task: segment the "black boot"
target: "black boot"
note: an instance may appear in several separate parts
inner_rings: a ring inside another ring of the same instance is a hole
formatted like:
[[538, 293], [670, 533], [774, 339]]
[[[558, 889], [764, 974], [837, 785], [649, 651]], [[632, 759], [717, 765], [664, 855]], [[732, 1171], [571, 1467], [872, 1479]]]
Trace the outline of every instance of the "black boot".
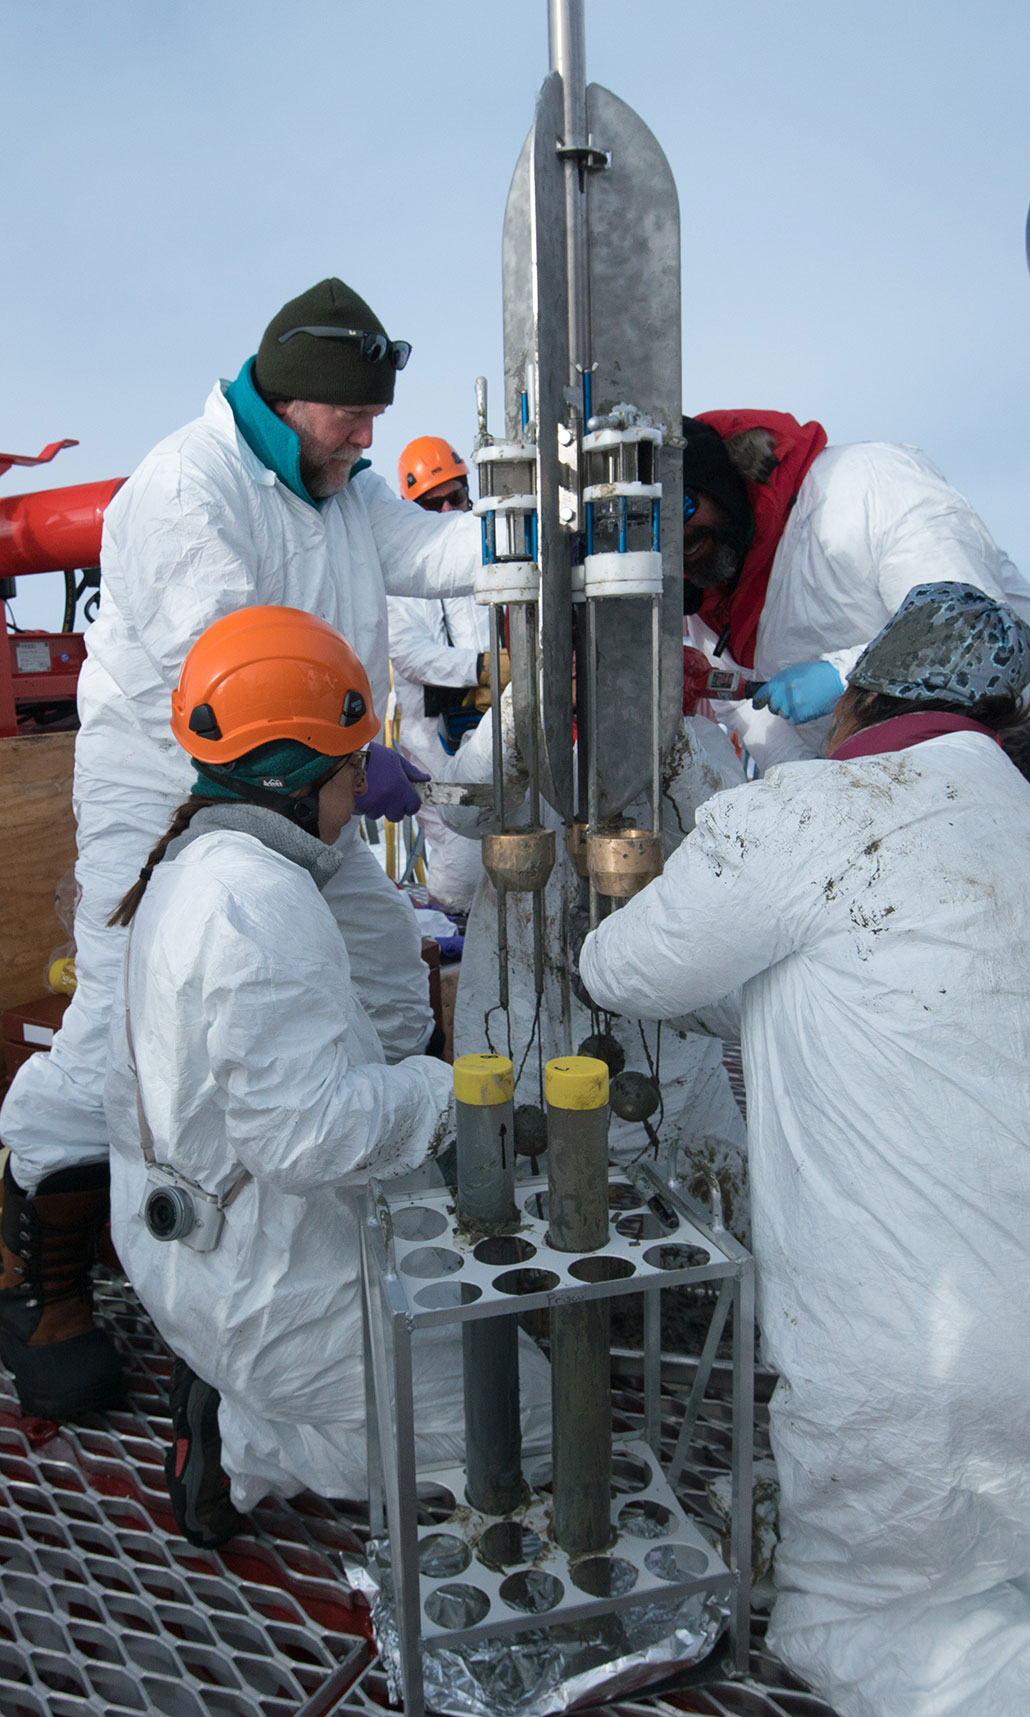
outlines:
[[214, 1387], [204, 1382], [178, 1357], [173, 1364], [169, 1394], [173, 1425], [173, 1445], [166, 1456], [165, 1469], [167, 1485], [175, 1519], [184, 1537], [195, 1546], [214, 1549], [231, 1539], [247, 1521], [229, 1500], [229, 1480], [220, 1466], [221, 1445], [217, 1416], [220, 1397]]
[[44, 1178], [34, 1195], [28, 1197], [15, 1181], [8, 1158], [3, 1176], [3, 1209], [0, 1224], [0, 1359], [13, 1377], [23, 1413], [60, 1421], [115, 1405], [123, 1396], [121, 1365], [113, 1342], [93, 1324], [89, 1277], [109, 1208], [109, 1170], [105, 1163], [58, 1171]]

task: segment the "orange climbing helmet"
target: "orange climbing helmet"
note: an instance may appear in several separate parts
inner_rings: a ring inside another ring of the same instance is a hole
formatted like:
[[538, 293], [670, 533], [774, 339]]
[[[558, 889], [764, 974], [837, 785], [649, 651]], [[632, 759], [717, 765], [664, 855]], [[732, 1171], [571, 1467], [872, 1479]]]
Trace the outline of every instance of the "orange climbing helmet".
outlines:
[[468, 479], [468, 467], [462, 458], [446, 440], [431, 436], [421, 436], [410, 442], [403, 451], [398, 462], [398, 479], [401, 495], [413, 501], [418, 501], [422, 495], [439, 484], [461, 477]]
[[210, 625], [188, 652], [172, 702], [171, 728], [180, 746], [199, 763], [227, 764], [274, 740], [294, 740], [325, 757], [341, 757], [362, 749], [375, 737], [379, 726], [365, 669], [344, 637], [327, 622], [304, 611], [284, 606], [253, 606], [223, 616]]

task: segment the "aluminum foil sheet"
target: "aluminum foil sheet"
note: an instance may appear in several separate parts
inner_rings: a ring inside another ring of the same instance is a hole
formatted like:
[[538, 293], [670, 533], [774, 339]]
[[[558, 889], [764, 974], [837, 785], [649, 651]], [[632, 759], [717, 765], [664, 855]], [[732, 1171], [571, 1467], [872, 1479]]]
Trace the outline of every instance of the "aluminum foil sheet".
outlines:
[[[724, 1604], [704, 1592], [687, 1598], [646, 1603], [568, 1623], [449, 1646], [437, 1640], [421, 1644], [426, 1706], [444, 1717], [545, 1717], [645, 1689], [706, 1658], [713, 1648], [728, 1618]], [[345, 1557], [345, 1570], [353, 1588], [364, 1593], [370, 1605], [373, 1628], [393, 1703], [402, 1704], [399, 1645], [386, 1540], [371, 1540], [365, 1563]]]

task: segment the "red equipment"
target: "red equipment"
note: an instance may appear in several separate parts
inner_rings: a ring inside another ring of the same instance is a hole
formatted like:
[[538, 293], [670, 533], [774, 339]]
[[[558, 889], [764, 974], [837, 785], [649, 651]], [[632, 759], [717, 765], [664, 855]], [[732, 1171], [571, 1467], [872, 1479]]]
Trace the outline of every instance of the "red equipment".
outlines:
[[98, 565], [104, 510], [125, 479], [111, 479], [98, 482], [0, 498], [0, 577], [15, 577], [47, 571], [70, 571]]
[[4, 474], [12, 465], [31, 466], [50, 462], [60, 450], [79, 444], [77, 440], [67, 439], [47, 445], [38, 456], [0, 454], [0, 475]]
[[702, 652], [689, 645], [684, 645], [683, 712], [687, 716], [695, 713], [698, 704], [705, 700], [739, 700], [751, 698], [765, 682], [759, 679], [748, 678], [739, 671], [715, 668]]
[[[70, 573], [98, 566], [104, 510], [125, 479], [121, 478], [0, 498], [0, 580], [53, 571]], [[19, 710], [74, 700], [79, 669], [86, 655], [83, 634], [75, 632], [46, 633], [35, 631], [9, 635], [4, 608], [0, 601], [0, 738], [17, 735]], [[30, 466], [48, 462], [63, 448], [78, 445], [74, 439], [51, 443], [38, 457], [0, 454], [0, 476], [13, 465]]]

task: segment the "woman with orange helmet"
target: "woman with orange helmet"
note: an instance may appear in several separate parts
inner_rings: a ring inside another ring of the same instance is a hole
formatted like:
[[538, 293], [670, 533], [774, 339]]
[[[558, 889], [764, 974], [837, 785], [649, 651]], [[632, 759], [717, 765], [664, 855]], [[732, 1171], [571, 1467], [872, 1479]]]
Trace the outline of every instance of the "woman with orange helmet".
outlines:
[[[310, 1488], [324, 1495], [365, 1496], [366, 1477], [356, 1189], [368, 1170], [385, 1177], [419, 1167], [448, 1130], [452, 1073], [440, 1061], [417, 1055], [387, 1067], [378, 1035], [355, 994], [341, 931], [320, 891], [346, 858], [334, 843], [363, 789], [365, 748], [379, 727], [365, 670], [344, 638], [328, 623], [293, 608], [254, 607], [219, 618], [188, 652], [172, 703], [171, 731], [197, 767], [193, 790], [111, 920], [132, 926], [125, 966], [125, 1026], [113, 1036], [105, 1105], [112, 1144], [112, 1224], [118, 1252], [142, 1300], [177, 1359], [172, 1375], [173, 1443], [165, 1466], [176, 1520], [191, 1542], [210, 1546], [226, 1541], [260, 1497]], [[429, 1459], [449, 1458], [460, 1450], [460, 1341], [435, 1342], [418, 1375], [418, 1417]]]

